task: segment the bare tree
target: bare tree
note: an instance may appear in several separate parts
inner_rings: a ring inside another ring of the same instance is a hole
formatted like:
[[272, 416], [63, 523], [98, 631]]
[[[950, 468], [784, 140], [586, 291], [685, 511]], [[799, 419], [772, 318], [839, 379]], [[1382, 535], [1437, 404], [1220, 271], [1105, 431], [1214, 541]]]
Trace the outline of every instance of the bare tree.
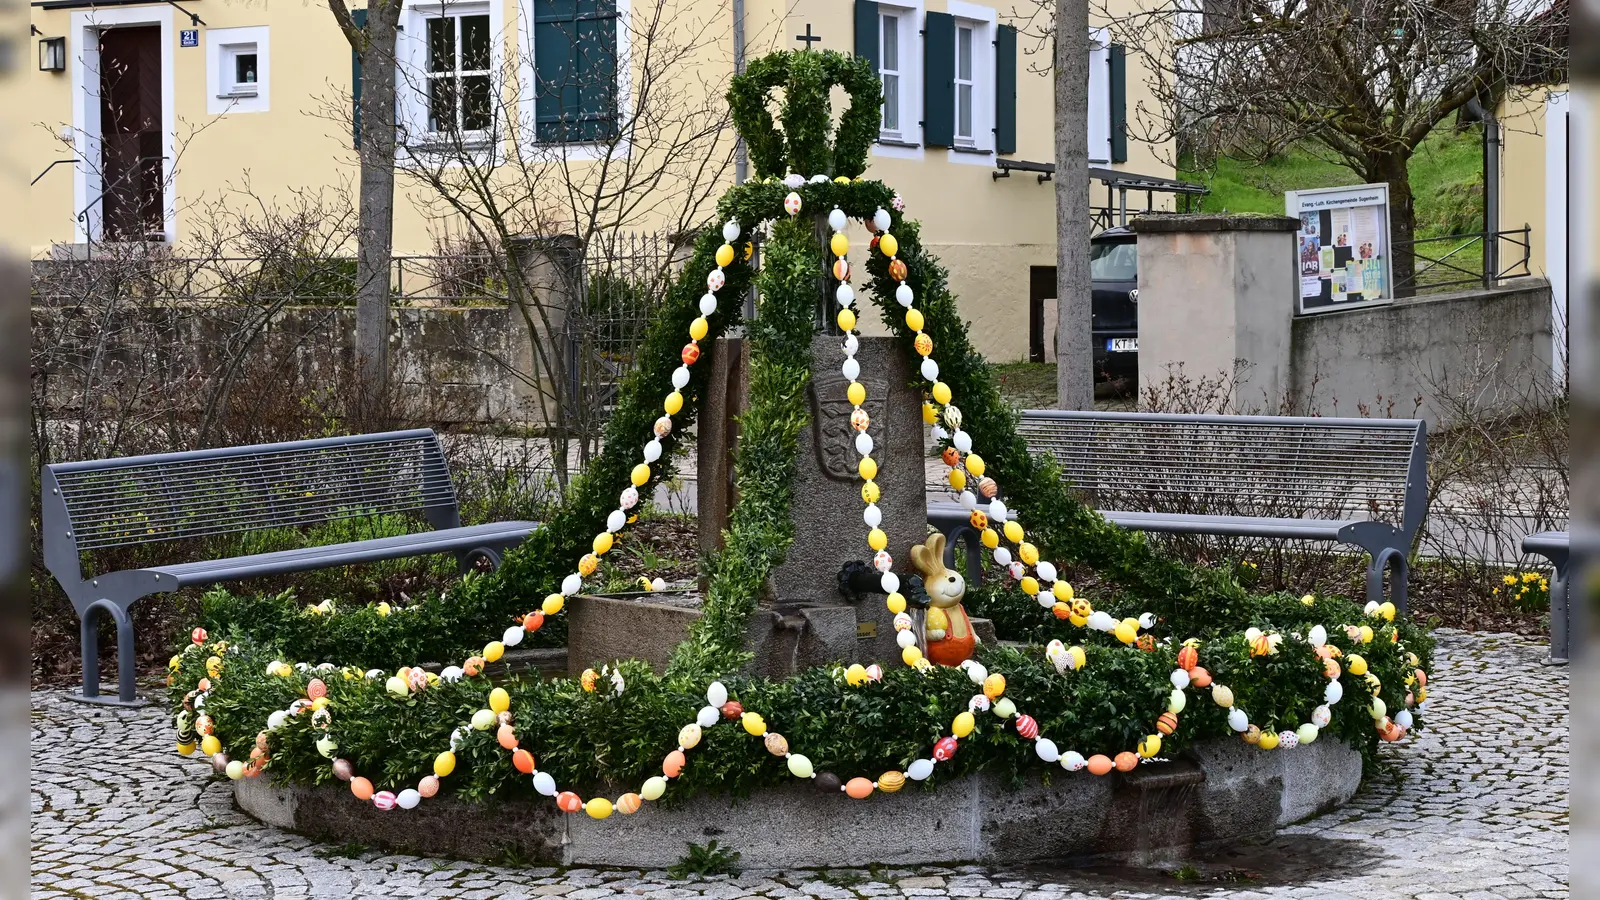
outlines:
[[1510, 83], [1552, 83], [1566, 80], [1568, 0], [1199, 0], [1151, 0], [1130, 13], [1095, 0], [1119, 41], [1143, 59], [1154, 106], [1137, 108], [1128, 125], [1143, 140], [1177, 139], [1200, 156], [1236, 153], [1254, 157], [1297, 143], [1351, 169], [1365, 181], [1389, 185], [1392, 268], [1397, 288], [1413, 283], [1415, 214], [1408, 170], [1412, 156], [1434, 127], [1476, 99], [1491, 109]]
[[[565, 486], [575, 437], [581, 464], [595, 435], [582, 433], [582, 389], [568, 377], [573, 349], [567, 337], [568, 298], [583, 297], [582, 259], [613, 245], [622, 231], [645, 228], [671, 235], [685, 233], [711, 216], [715, 198], [730, 182], [734, 149], [724, 95], [732, 65], [726, 58], [726, 38], [697, 18], [686, 0], [646, 0], [615, 19], [552, 25], [529, 41], [525, 27], [513, 50], [497, 35], [489, 47], [476, 48], [461, 25], [461, 68], [443, 75], [429, 61], [430, 47], [401, 48], [401, 172], [428, 188], [425, 210], [437, 231], [456, 234], [484, 250], [531, 340], [531, 371], [503, 359], [501, 364], [530, 389], [550, 437], [558, 482]], [[638, 278], [648, 291], [665, 285], [664, 272]], [[571, 49], [564, 65], [551, 65], [552, 46]], [[536, 42], [543, 57], [536, 66], [529, 45]]]
[[328, 0], [328, 5], [347, 40], [361, 62], [362, 78], [357, 129], [360, 172], [358, 205], [360, 218], [357, 247], [357, 327], [356, 348], [365, 394], [371, 398], [387, 395], [390, 282], [394, 204], [396, 73], [396, 47], [403, 0], [368, 0], [364, 23], [360, 25], [343, 0]]

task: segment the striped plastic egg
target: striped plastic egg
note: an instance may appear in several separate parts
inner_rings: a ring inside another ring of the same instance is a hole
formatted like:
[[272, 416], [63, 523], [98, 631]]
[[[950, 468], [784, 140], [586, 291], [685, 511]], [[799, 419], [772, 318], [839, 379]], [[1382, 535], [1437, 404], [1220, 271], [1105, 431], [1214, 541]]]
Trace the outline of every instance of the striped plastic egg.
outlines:
[[885, 793], [894, 793], [898, 791], [904, 786], [906, 779], [903, 773], [896, 771], [889, 771], [882, 774], [878, 780], [878, 789]]
[[643, 801], [639, 794], [630, 792], [622, 795], [616, 801], [614, 805], [617, 811], [625, 815], [631, 815], [637, 812], [641, 807]]
[[1016, 722], [1016, 729], [1021, 737], [1031, 740], [1037, 738], [1039, 731], [1039, 727], [1037, 722], [1033, 717], [1024, 714], [1017, 717]]
[[372, 802], [375, 807], [380, 810], [386, 811], [394, 809], [397, 804], [397, 798], [395, 794], [389, 791], [380, 791], [373, 795]]
[[584, 808], [584, 804], [580, 797], [575, 793], [570, 791], [565, 791], [558, 794], [556, 798], [557, 805], [563, 812], [570, 813], [574, 813], [578, 812]]
[[1173, 713], [1168, 711], [1161, 714], [1156, 723], [1157, 730], [1164, 735], [1170, 735], [1175, 731], [1178, 726], [1178, 717]]

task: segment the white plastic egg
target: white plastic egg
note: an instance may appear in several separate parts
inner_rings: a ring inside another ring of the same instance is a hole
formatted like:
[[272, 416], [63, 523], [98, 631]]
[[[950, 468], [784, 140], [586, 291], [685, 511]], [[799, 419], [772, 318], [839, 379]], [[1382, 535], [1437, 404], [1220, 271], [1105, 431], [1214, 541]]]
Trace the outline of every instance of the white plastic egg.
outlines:
[[831, 229], [836, 232], [843, 231], [847, 225], [847, 218], [844, 212], [836, 206], [828, 215], [827, 221]]
[[741, 230], [739, 223], [735, 220], [730, 219], [722, 226], [722, 234], [725, 241], [730, 243], [735, 240], [740, 236]]

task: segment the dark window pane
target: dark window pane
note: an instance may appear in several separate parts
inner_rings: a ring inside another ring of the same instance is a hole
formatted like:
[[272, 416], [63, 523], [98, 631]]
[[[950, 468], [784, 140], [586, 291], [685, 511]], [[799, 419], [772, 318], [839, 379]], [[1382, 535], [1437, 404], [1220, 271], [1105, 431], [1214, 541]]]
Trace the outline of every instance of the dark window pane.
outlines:
[[465, 76], [461, 79], [462, 89], [462, 107], [463, 129], [469, 131], [488, 130], [491, 124], [493, 111], [491, 104], [490, 75]]
[[438, 133], [451, 132], [455, 131], [455, 78], [447, 76], [431, 79], [429, 85], [429, 108], [428, 127], [430, 131]]
[[461, 16], [461, 40], [462, 52], [461, 71], [482, 71], [490, 68], [491, 54], [490, 20], [488, 15]]
[[455, 45], [456, 31], [455, 20], [450, 18], [431, 18], [427, 20], [428, 58], [428, 72], [455, 72]]
[[616, 134], [616, 14], [613, 0], [535, 0], [534, 54], [536, 69], [536, 131], [538, 140], [545, 142], [579, 142], [601, 140]]
[[240, 53], [235, 58], [235, 83], [240, 84], [257, 84], [257, 53]]

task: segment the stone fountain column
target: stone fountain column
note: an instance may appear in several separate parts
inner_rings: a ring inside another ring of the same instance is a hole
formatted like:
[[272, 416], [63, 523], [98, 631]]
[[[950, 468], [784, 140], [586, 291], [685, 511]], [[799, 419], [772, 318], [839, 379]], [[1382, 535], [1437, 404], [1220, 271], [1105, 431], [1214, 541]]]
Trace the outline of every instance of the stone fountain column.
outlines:
[[[870, 561], [857, 461], [842, 363], [841, 336], [817, 333], [811, 341], [812, 379], [807, 391], [809, 422], [801, 433], [791, 512], [796, 532], [785, 562], [774, 571], [762, 606], [775, 612], [784, 624], [774, 630], [771, 647], [755, 646], [757, 669], [798, 668], [834, 661], [886, 664], [898, 661], [900, 653], [882, 595], [871, 595], [854, 604], [839, 592], [837, 576], [845, 561]], [[891, 337], [861, 337], [857, 358], [868, 397], [864, 407], [871, 416], [883, 523], [895, 569], [904, 580], [912, 574], [909, 549], [927, 534], [921, 393], [914, 387], [911, 362]], [[712, 353], [712, 370], [698, 425], [698, 506], [701, 552], [717, 549], [735, 501], [733, 482], [738, 437], [736, 416], [745, 408], [749, 348], [741, 338], [721, 338]]]

